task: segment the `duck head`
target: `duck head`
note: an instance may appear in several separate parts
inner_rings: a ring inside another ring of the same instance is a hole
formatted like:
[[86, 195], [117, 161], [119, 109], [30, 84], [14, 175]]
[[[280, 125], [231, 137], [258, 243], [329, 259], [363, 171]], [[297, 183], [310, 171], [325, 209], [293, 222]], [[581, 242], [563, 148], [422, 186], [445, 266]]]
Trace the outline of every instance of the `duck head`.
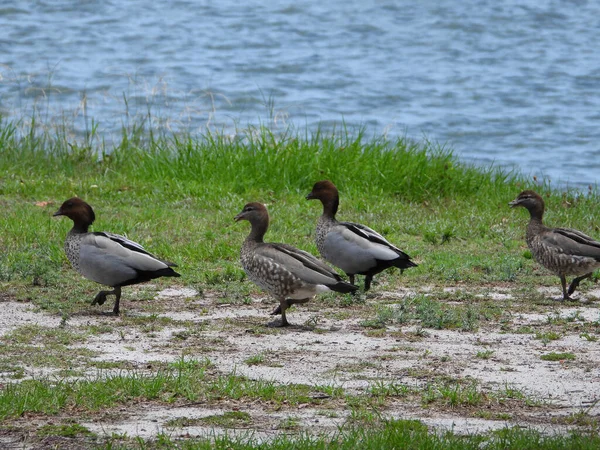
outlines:
[[245, 205], [241, 212], [233, 218], [237, 222], [244, 220], [249, 221], [252, 227], [250, 237], [255, 239], [261, 241], [268, 228], [269, 222], [269, 214], [264, 204], [257, 202], [250, 202]]
[[508, 203], [512, 208], [517, 207], [523, 207], [527, 209], [530, 213], [531, 217], [537, 218], [541, 219], [543, 215], [545, 207], [544, 201], [541, 196], [532, 190], [525, 190], [520, 193], [515, 200]]
[[94, 212], [90, 205], [78, 197], [74, 197], [65, 201], [57, 211], [52, 216], [66, 216], [73, 220], [75, 230], [87, 232], [88, 227], [94, 222], [95, 218]]
[[323, 180], [315, 183], [310, 193], [305, 196], [307, 200], [317, 199], [322, 202], [324, 210], [324, 214], [334, 216], [337, 211], [339, 204], [339, 194], [335, 185], [330, 180]]

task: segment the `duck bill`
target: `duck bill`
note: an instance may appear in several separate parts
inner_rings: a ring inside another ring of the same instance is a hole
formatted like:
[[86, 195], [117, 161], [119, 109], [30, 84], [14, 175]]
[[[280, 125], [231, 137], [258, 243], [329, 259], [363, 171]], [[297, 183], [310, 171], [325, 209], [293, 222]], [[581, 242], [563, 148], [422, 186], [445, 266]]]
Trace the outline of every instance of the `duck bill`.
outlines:
[[234, 221], [236, 222], [240, 222], [239, 221], [244, 219], [244, 214], [242, 213], [237, 214], [234, 218]]
[[54, 213], [53, 216], [53, 217], [60, 216], [64, 215], [62, 211], [60, 209]]
[[516, 207], [520, 205], [520, 202], [518, 200], [514, 200], [508, 203], [508, 205], [512, 208]]
[[313, 193], [311, 191], [310, 193], [306, 195], [305, 199], [308, 200], [314, 199], [315, 198]]

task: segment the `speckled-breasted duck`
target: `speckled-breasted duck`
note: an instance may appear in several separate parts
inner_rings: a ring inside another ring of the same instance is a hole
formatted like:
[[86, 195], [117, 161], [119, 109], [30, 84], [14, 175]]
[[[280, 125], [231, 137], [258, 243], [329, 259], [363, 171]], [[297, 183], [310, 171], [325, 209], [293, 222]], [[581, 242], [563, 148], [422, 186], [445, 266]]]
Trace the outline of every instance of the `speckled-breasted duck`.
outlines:
[[286, 309], [295, 304], [306, 303], [317, 294], [321, 292], [332, 291], [347, 293], [355, 291], [356, 287], [343, 281], [340, 276], [329, 267], [310, 254], [286, 244], [264, 242], [263, 239], [269, 225], [269, 213], [262, 203], [252, 202], [245, 205], [243, 209], [234, 219], [235, 221], [246, 220], [251, 223], [251, 230], [244, 242], [241, 249], [241, 263], [249, 279], [276, 298], [280, 303], [271, 315], [281, 314], [280, 326], [287, 326]]
[[365, 275], [364, 292], [369, 290], [373, 276], [392, 266], [404, 269], [417, 266], [408, 255], [385, 239], [382, 235], [368, 227], [357, 223], [337, 221], [335, 216], [339, 205], [339, 194], [335, 185], [329, 179], [315, 183], [311, 192], [306, 196], [306, 200], [319, 199], [323, 206], [323, 212], [318, 220], [316, 230], [316, 246], [324, 259], [345, 272], [349, 277], [350, 283], [354, 284], [354, 275]]
[[[530, 219], [526, 232], [526, 242], [533, 256], [536, 261], [560, 277], [564, 300], [571, 300], [570, 296], [578, 286], [581, 281], [591, 276], [594, 270], [600, 267], [600, 243], [592, 238], [577, 230], [566, 228], [548, 228], [543, 224], [542, 219], [545, 209], [545, 205], [542, 197], [532, 190], [525, 190], [519, 194], [515, 200], [508, 204], [512, 207], [524, 207], [530, 212]], [[576, 276], [567, 290], [566, 275]]]
[[86, 278], [101, 284], [112, 287], [113, 291], [101, 291], [96, 295], [91, 304], [104, 304], [108, 295], [115, 295], [116, 299], [113, 310], [114, 315], [120, 314], [119, 305], [121, 294], [121, 287], [140, 283], [164, 276], [171, 277], [177, 277], [181, 276], [170, 267], [177, 267], [173, 263], [161, 260], [146, 251], [141, 245], [130, 240], [125, 237], [107, 232], [88, 232], [89, 226], [95, 221], [95, 215], [91, 206], [78, 197], [73, 197], [62, 204], [59, 210], [55, 212], [54, 216], [68, 216], [74, 223], [73, 228], [68, 232], [65, 244], [65, 252], [74, 269]]

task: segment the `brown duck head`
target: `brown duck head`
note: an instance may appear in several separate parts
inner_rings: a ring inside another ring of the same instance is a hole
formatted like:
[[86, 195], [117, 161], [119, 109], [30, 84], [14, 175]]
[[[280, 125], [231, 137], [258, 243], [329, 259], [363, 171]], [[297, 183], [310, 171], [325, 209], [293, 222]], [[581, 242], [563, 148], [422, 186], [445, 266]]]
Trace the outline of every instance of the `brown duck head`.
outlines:
[[339, 204], [339, 194], [335, 185], [330, 180], [323, 180], [315, 183], [310, 193], [306, 197], [307, 200], [317, 199], [320, 200], [323, 206], [323, 214], [333, 218], [337, 212]]
[[545, 205], [544, 201], [542, 197], [532, 190], [525, 190], [520, 193], [515, 200], [511, 201], [509, 204], [512, 208], [520, 206], [526, 208], [529, 212], [532, 218], [541, 220], [545, 209]]
[[95, 219], [95, 215], [91, 206], [81, 199], [77, 197], [72, 197], [64, 202], [58, 210], [52, 216], [59, 216], [64, 215], [74, 221], [74, 230], [82, 232], [86, 232]]

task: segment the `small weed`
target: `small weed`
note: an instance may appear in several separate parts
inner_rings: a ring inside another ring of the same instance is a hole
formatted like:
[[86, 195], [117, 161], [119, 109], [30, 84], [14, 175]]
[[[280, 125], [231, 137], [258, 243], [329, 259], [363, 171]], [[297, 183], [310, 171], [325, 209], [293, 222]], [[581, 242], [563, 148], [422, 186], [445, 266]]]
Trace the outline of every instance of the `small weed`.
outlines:
[[595, 342], [598, 340], [597, 336], [589, 334], [590, 333], [585, 332], [580, 334], [580, 338], [584, 339], [591, 342]]
[[478, 351], [475, 357], [486, 360], [491, 358], [494, 353], [494, 351], [490, 350], [487, 350], [483, 351]]
[[278, 429], [287, 430], [295, 430], [300, 428], [300, 419], [296, 417], [290, 416], [289, 416], [284, 419], [280, 421], [277, 427]]
[[536, 332], [535, 337], [535, 339], [537, 339], [541, 341], [544, 346], [545, 346], [550, 342], [552, 341], [561, 339], [562, 336], [558, 333], [553, 331], [550, 331], [546, 332]]
[[368, 387], [367, 392], [371, 395], [379, 397], [405, 397], [412, 393], [414, 390], [405, 384], [392, 382], [388, 383], [382, 381], [378, 381]]
[[253, 355], [244, 360], [245, 363], [250, 366], [256, 365], [260, 365], [265, 363], [265, 357], [263, 353], [260, 353]]
[[210, 425], [227, 428], [230, 428], [248, 425], [252, 423], [252, 418], [250, 414], [246, 412], [240, 411], [230, 411], [224, 413], [220, 415], [215, 415], [204, 417], [201, 421]]
[[569, 352], [562, 353], [558, 353], [553, 352], [543, 355], [540, 356], [540, 359], [547, 361], [558, 361], [571, 360], [575, 360], [576, 358], [574, 354]]
[[68, 424], [59, 424], [61, 425], [48, 424], [41, 427], [36, 431], [39, 436], [54, 436], [71, 437], [75, 437], [79, 435], [91, 435], [92, 433], [85, 427], [79, 424], [75, 423]]

